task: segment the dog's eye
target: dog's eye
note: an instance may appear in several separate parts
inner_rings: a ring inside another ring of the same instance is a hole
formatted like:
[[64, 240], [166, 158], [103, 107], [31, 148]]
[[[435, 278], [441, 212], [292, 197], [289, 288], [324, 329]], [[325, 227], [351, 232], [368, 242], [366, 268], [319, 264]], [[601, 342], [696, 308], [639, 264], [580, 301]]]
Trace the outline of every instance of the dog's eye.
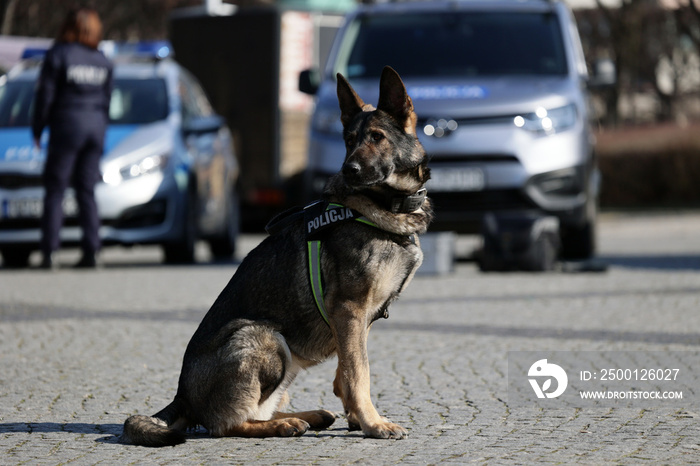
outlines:
[[384, 138], [383, 134], [382, 134], [378, 132], [372, 132], [371, 135], [371, 137], [374, 142], [378, 142], [382, 140]]
[[346, 146], [350, 147], [354, 145], [355, 143], [355, 137], [351, 135], [350, 135], [345, 138]]

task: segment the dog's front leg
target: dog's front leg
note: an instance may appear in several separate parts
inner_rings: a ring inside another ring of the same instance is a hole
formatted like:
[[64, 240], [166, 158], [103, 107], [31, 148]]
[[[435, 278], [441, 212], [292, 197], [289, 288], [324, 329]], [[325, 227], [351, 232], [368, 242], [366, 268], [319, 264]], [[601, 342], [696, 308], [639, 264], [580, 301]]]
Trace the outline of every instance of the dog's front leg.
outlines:
[[379, 415], [371, 401], [370, 392], [370, 372], [367, 351], [367, 337], [369, 329], [366, 320], [353, 315], [353, 317], [343, 321], [341, 325], [334, 329], [338, 346], [338, 367], [334, 384], [334, 393], [341, 398], [346, 412], [350, 429], [359, 427], [366, 436], [374, 438], [388, 438], [401, 439], [408, 435], [407, 431], [400, 426], [392, 423]]

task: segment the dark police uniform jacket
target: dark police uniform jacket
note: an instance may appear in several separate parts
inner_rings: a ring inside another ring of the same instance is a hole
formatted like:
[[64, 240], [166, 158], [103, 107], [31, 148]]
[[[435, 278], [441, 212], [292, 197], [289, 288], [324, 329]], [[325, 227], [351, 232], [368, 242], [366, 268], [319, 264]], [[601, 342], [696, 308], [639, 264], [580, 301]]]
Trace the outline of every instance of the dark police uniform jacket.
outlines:
[[82, 242], [84, 251], [94, 253], [100, 249], [99, 227], [100, 222], [94, 196], [94, 187], [100, 177], [99, 164], [104, 148], [104, 141], [107, 125], [112, 83], [112, 65], [101, 52], [78, 43], [62, 43], [58, 42], [46, 53], [35, 97], [32, 131], [35, 140], [39, 140], [45, 127], [50, 126], [50, 137], [42, 181], [46, 190], [42, 223], [42, 249], [46, 255], [60, 247], [59, 231], [61, 227], [63, 214], [62, 203], [64, 190], [72, 180], [84, 233]]
[[108, 113], [112, 84], [112, 64], [101, 52], [78, 43], [63, 43], [57, 42], [46, 54], [39, 80], [35, 103], [32, 126], [32, 134], [37, 140], [47, 125], [53, 130], [76, 128], [89, 128], [104, 133], [108, 120]]

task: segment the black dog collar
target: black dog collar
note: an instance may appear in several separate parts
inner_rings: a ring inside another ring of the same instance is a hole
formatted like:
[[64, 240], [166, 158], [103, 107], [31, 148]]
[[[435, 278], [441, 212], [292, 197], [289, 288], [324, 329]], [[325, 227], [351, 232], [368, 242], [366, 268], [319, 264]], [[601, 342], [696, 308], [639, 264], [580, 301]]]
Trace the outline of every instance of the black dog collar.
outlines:
[[361, 191], [361, 194], [365, 195], [387, 210], [393, 213], [410, 213], [416, 211], [424, 204], [427, 194], [427, 188], [422, 188], [410, 195], [390, 193], [388, 194], [379, 193], [371, 190]]
[[427, 194], [427, 188], [422, 188], [412, 195], [400, 196], [396, 196], [392, 198], [392, 207], [391, 209], [392, 213], [408, 213], [416, 211], [424, 204]]

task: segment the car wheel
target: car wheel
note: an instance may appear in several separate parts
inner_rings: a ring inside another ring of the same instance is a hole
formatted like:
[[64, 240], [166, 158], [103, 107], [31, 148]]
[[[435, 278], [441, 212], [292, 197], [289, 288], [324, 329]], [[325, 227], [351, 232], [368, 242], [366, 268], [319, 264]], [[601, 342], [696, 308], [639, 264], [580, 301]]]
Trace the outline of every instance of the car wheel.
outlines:
[[209, 243], [210, 250], [215, 260], [230, 260], [235, 253], [237, 239], [239, 231], [239, 221], [240, 215], [238, 199], [234, 194], [230, 199], [225, 222], [225, 230], [222, 235], [211, 239]]
[[21, 248], [14, 248], [12, 249], [4, 249], [1, 251], [3, 262], [3, 266], [7, 268], [24, 268], [28, 267], [29, 263], [29, 258], [31, 253], [31, 249]]
[[192, 264], [195, 260], [195, 249], [197, 237], [197, 225], [196, 196], [191, 192], [184, 207], [185, 211], [183, 216], [185, 223], [183, 226], [183, 232], [181, 238], [176, 242], [165, 244], [163, 247], [166, 264]]
[[595, 253], [596, 246], [595, 233], [595, 221], [589, 220], [583, 226], [562, 228], [561, 235], [561, 250], [560, 255], [562, 259], [579, 260], [583, 260], [591, 258]]

